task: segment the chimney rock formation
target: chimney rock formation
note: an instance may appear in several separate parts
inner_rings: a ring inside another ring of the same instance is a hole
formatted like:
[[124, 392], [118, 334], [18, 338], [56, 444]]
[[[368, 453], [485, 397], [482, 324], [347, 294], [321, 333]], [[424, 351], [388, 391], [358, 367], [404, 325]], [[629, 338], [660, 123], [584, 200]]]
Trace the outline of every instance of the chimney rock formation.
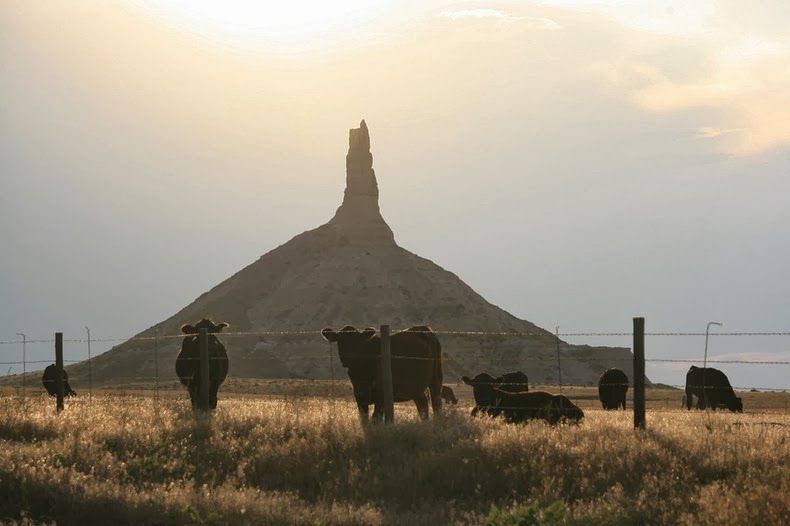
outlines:
[[[228, 322], [233, 333], [222, 336], [230, 359], [229, 380], [234, 377], [346, 379], [335, 353], [332, 359], [319, 331], [324, 327], [389, 325], [395, 330], [415, 325], [428, 325], [438, 332], [445, 358], [445, 382], [450, 383], [486, 370], [492, 374], [521, 369], [529, 375], [531, 383], [550, 383], [558, 381], [556, 366], [557, 339], [554, 335], [487, 302], [453, 273], [396, 245], [392, 231], [379, 213], [379, 190], [373, 166], [368, 128], [363, 119], [359, 128], [350, 130], [346, 169], [346, 188], [342, 203], [329, 223], [298, 235], [209, 290], [171, 317], [138, 334], [142, 337], [179, 335], [179, 326], [209, 317], [216, 322]], [[93, 359], [93, 385], [120, 385], [126, 377], [152, 377], [157, 366], [164, 378], [175, 380], [173, 366], [181, 339], [161, 338], [155, 354], [155, 342], [143, 338], [130, 340]], [[595, 384], [600, 373], [608, 367], [626, 367], [631, 357], [629, 349], [571, 345], [561, 342], [564, 383]], [[87, 376], [87, 364], [76, 364], [68, 369], [73, 385]]]

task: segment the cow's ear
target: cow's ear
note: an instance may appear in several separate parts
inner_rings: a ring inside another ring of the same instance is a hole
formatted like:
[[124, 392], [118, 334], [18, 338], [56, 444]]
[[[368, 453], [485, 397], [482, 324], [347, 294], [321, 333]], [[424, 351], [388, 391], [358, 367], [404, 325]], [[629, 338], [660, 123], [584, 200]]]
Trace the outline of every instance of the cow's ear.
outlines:
[[462, 381], [468, 385], [474, 385], [474, 383], [472, 379], [467, 376], [462, 376]]
[[375, 335], [376, 331], [373, 327], [368, 327], [362, 331], [362, 335], [366, 338], [364, 339], [369, 339], [373, 337]]
[[215, 326], [216, 328], [216, 332], [220, 332], [223, 329], [229, 327], [229, 324], [225, 322], [223, 322]]
[[183, 324], [181, 328], [181, 332], [185, 334], [193, 334], [197, 333], [197, 330], [190, 324]]
[[333, 329], [329, 328], [325, 328], [321, 330], [321, 334], [325, 341], [333, 342], [337, 341], [337, 334]]

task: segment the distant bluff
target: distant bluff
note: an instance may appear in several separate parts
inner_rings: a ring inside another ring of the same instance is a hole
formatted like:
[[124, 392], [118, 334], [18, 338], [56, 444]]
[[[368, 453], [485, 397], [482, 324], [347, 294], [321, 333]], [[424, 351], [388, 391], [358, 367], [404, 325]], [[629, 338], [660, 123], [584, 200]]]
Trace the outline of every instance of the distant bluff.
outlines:
[[[391, 325], [393, 330], [415, 325], [428, 325], [438, 332], [443, 347], [446, 383], [453, 383], [464, 375], [522, 369], [534, 383], [557, 383], [557, 338], [547, 331], [514, 316], [485, 300], [454, 274], [399, 246], [379, 210], [379, 189], [373, 165], [368, 127], [363, 119], [359, 128], [350, 130], [346, 169], [346, 188], [341, 206], [327, 223], [298, 235], [206, 292], [171, 317], [139, 333], [136, 338], [178, 334], [181, 324], [195, 322], [206, 315], [217, 322], [229, 322], [232, 334], [223, 337], [231, 359], [230, 376], [258, 378], [306, 378], [313, 379], [346, 378], [334, 348], [331, 360], [328, 346], [318, 332], [324, 327]], [[133, 378], [153, 377], [155, 370], [153, 341], [133, 338], [92, 360], [93, 385], [122, 384]], [[632, 356], [628, 348], [577, 346], [560, 342], [563, 383], [593, 384], [604, 369], [614, 366], [630, 369]], [[174, 363], [181, 339], [159, 339], [157, 348], [160, 379], [175, 378]], [[86, 380], [87, 368], [84, 363], [68, 367], [74, 381]]]

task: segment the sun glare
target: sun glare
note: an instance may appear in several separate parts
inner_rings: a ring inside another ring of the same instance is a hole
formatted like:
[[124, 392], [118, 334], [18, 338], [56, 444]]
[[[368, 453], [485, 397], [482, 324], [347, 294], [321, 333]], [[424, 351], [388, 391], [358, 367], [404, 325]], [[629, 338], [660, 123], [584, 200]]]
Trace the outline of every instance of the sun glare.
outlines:
[[157, 18], [164, 23], [179, 30], [214, 42], [222, 46], [235, 48], [244, 51], [302, 52], [322, 49], [350, 40], [365, 38], [359, 27], [381, 19], [395, 9], [395, 0], [353, 0], [332, 1], [318, 0], [289, 0], [281, 2], [270, 2], [251, 0], [125, 0], [130, 4]]

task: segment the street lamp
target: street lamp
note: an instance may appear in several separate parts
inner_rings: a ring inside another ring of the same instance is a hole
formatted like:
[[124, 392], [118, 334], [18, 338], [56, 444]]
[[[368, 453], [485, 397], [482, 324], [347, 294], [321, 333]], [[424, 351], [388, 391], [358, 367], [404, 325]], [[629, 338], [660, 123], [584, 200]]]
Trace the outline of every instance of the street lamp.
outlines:
[[26, 335], [23, 333], [16, 333], [17, 335], [22, 336], [23, 340], [23, 368], [22, 385], [22, 389], [23, 401], [25, 398], [25, 390], [26, 382], [25, 378], [26, 370]]
[[723, 326], [723, 324], [718, 322], [717, 322], [712, 321], [707, 323], [706, 330], [705, 349], [704, 356], [704, 360], [703, 367], [706, 367], [707, 357], [708, 342], [709, 330], [711, 325]]

